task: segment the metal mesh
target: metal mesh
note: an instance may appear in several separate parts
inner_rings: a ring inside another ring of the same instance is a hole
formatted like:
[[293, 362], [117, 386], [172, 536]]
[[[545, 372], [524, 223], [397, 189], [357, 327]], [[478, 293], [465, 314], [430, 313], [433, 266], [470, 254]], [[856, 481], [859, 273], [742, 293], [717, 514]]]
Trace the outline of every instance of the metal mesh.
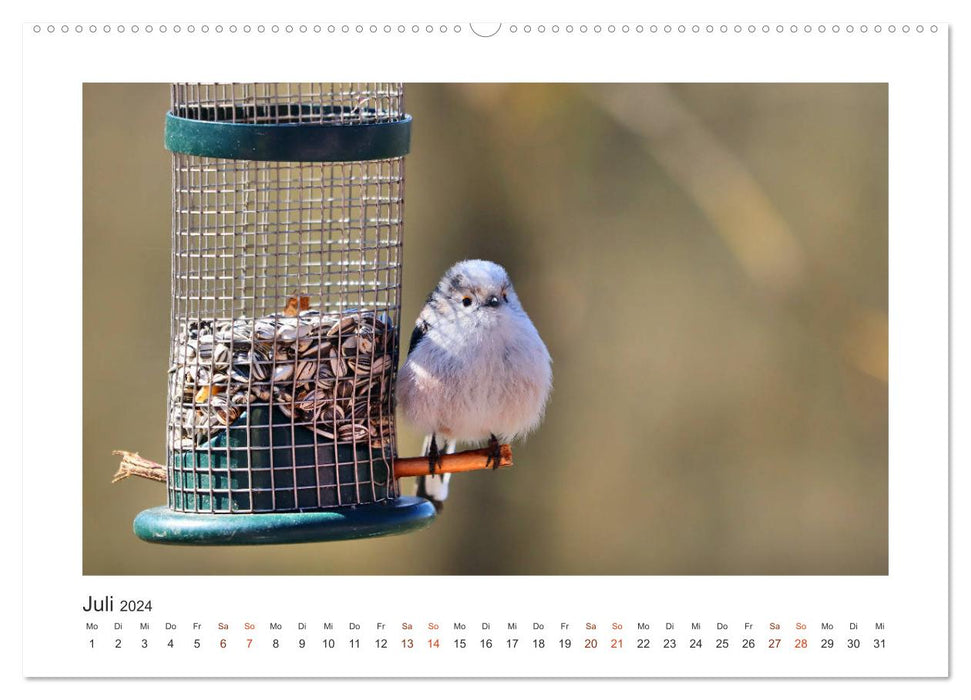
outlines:
[[[173, 153], [172, 302], [167, 459], [170, 509], [192, 512], [259, 512], [316, 509], [382, 501], [397, 497], [391, 464], [395, 448], [392, 392], [398, 356], [403, 198], [403, 158], [345, 163], [283, 163], [215, 159]], [[173, 85], [173, 112], [258, 119], [304, 113], [300, 105], [316, 105], [316, 115], [343, 121], [394, 120], [403, 117], [402, 86], [393, 84], [237, 85]]]
[[214, 121], [223, 121], [237, 123], [342, 123], [351, 124], [391, 122], [403, 117], [403, 86], [397, 83], [240, 83], [236, 84], [174, 84], [172, 90], [172, 112], [178, 116]]

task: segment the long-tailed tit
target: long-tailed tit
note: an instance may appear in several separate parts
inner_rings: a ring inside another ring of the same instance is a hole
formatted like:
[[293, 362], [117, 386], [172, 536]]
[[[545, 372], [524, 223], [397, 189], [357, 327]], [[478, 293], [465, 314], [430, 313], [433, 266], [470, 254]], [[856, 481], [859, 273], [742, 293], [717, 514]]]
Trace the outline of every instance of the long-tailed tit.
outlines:
[[[406, 361], [398, 375], [396, 397], [407, 420], [427, 433], [425, 446], [430, 472], [440, 461], [439, 439], [445, 442], [444, 452], [454, 452], [457, 442], [489, 441], [493, 469], [498, 465], [500, 440], [509, 441], [527, 434], [540, 423], [552, 385], [551, 356], [521, 304], [503, 267], [483, 260], [465, 260], [452, 266], [428, 297], [415, 325]], [[448, 493], [449, 474], [429, 475], [419, 478], [418, 495], [431, 499], [439, 511]]]

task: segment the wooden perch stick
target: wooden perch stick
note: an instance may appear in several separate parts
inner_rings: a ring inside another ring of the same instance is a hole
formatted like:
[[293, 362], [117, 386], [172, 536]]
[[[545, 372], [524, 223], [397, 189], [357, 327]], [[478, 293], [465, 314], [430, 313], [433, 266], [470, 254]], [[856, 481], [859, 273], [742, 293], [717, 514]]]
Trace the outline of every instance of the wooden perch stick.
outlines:
[[[111, 453], [122, 457], [118, 470], [112, 478], [112, 484], [131, 476], [137, 476], [163, 482], [167, 481], [167, 471], [165, 466], [142, 457], [137, 453], [118, 450]], [[466, 472], [491, 468], [488, 464], [489, 450], [484, 448], [451, 454], [441, 455], [441, 466], [436, 466], [434, 474]], [[422, 476], [430, 473], [427, 457], [399, 458], [393, 461], [394, 478]], [[500, 447], [500, 460], [497, 468], [505, 468], [513, 466], [511, 446], [503, 443]]]
[[167, 481], [167, 472], [165, 466], [144, 458], [137, 453], [133, 453], [121, 450], [116, 450], [111, 453], [122, 457], [119, 468], [112, 478], [112, 484], [133, 475], [163, 482]]
[[[487, 465], [489, 450], [485, 448], [441, 455], [441, 466], [436, 465], [434, 474], [464, 472], [492, 468], [492, 465]], [[428, 458], [424, 456], [406, 458], [398, 458], [393, 462], [394, 478], [421, 476], [430, 474]], [[503, 443], [500, 447], [500, 456], [499, 469], [513, 466], [511, 446]]]

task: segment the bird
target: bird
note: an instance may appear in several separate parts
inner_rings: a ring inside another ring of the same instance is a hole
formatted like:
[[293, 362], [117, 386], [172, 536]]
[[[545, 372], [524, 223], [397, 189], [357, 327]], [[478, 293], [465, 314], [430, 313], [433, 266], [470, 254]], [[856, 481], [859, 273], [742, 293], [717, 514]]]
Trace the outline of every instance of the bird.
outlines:
[[541, 423], [552, 388], [552, 357], [522, 305], [504, 268], [495, 262], [477, 259], [459, 261], [449, 268], [428, 297], [415, 322], [406, 359], [396, 380], [396, 397], [406, 420], [426, 434], [423, 452], [429, 460], [429, 474], [419, 478], [417, 495], [429, 499], [440, 513], [448, 494], [449, 474], [434, 474], [436, 465], [441, 466], [441, 454], [454, 452], [459, 442], [477, 443], [488, 440], [489, 453], [488, 464], [495, 468], [499, 465], [500, 441], [509, 442], [533, 431]]

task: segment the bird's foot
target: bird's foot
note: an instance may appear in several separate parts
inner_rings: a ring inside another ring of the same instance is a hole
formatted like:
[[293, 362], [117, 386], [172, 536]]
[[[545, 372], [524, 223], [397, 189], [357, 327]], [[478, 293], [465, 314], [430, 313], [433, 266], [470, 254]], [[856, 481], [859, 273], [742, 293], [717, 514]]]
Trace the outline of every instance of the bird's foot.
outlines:
[[501, 458], [501, 450], [499, 441], [493, 433], [490, 437], [487, 448], [488, 450], [486, 468], [490, 467], [494, 470], [500, 466]]
[[438, 448], [435, 437], [433, 435], [429, 448], [428, 456], [429, 474], [436, 474], [444, 466], [442, 456]]

